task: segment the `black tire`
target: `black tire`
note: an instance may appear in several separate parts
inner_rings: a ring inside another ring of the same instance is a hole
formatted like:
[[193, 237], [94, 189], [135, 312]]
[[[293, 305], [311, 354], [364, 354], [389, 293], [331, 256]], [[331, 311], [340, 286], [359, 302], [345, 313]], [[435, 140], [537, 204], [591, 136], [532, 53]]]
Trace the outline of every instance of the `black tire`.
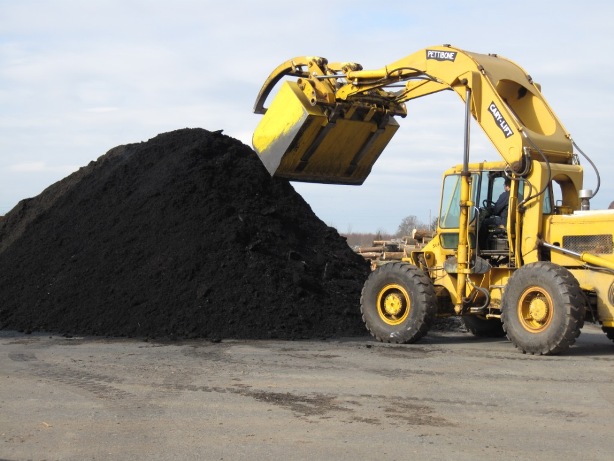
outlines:
[[606, 327], [602, 326], [602, 330], [610, 340], [614, 341], [614, 327]]
[[391, 343], [412, 343], [417, 341], [425, 335], [432, 325], [436, 316], [437, 304], [434, 286], [428, 275], [415, 266], [409, 264], [396, 262], [384, 264], [370, 274], [363, 287], [361, 298], [361, 311], [363, 320], [367, 328], [374, 337], [380, 341]]
[[488, 319], [484, 317], [473, 315], [462, 316], [463, 324], [469, 332], [478, 337], [485, 337], [498, 338], [506, 336], [506, 333], [503, 327], [501, 320], [496, 318]]
[[547, 355], [558, 354], [568, 349], [576, 340], [584, 323], [586, 307], [585, 298], [577, 280], [567, 269], [549, 262], [537, 262], [522, 267], [515, 271], [505, 289], [502, 301], [502, 324], [509, 340], [524, 353]]

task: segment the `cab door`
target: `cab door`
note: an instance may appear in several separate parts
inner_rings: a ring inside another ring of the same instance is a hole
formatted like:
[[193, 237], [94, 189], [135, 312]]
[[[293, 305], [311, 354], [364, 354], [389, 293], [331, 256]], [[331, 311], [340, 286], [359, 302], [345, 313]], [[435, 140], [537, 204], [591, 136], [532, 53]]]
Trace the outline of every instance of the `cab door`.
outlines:
[[[444, 177], [438, 225], [439, 227], [440, 243], [442, 247], [447, 250], [455, 250], [458, 248], [459, 236], [460, 214], [460, 198], [461, 178], [461, 174], [451, 174]], [[471, 248], [475, 248], [477, 219], [480, 211], [475, 207], [471, 207], [469, 214], [469, 240]], [[471, 184], [471, 201], [477, 204], [481, 183], [481, 177], [480, 173], [472, 173], [470, 182]]]

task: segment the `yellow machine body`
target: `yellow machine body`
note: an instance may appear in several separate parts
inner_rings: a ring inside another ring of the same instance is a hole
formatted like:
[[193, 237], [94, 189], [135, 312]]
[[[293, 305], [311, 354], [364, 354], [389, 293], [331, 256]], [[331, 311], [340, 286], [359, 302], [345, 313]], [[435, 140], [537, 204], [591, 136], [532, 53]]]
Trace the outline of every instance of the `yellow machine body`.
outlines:
[[[425, 48], [379, 69], [365, 71], [359, 63], [332, 62], [320, 57], [299, 56], [282, 63], [268, 76], [256, 100], [254, 112], [263, 116], [253, 135], [253, 146], [271, 175], [299, 181], [361, 185], [399, 127], [394, 117], [407, 117], [406, 102], [444, 90], [455, 92], [465, 104], [465, 149], [463, 163], [444, 172], [440, 213], [436, 235], [426, 246], [405, 258], [406, 265], [385, 264], [377, 268], [364, 285], [361, 307], [367, 327], [376, 338], [390, 342], [413, 342], [427, 332], [434, 311], [441, 315], [449, 304], [451, 314], [473, 319], [468, 323], [471, 332], [505, 333], [517, 347], [528, 353], [557, 354], [573, 344], [586, 318], [600, 323], [610, 339], [614, 340], [614, 211], [589, 211], [592, 192], [584, 190], [582, 166], [573, 141], [528, 73], [514, 62], [497, 55], [474, 53], [447, 45]], [[501, 157], [501, 162], [470, 163], [469, 158], [469, 120], [475, 119]], [[504, 188], [509, 186], [508, 215], [499, 223], [492, 214], [493, 203]], [[283, 82], [269, 108], [265, 107], [266, 98], [283, 78]]]

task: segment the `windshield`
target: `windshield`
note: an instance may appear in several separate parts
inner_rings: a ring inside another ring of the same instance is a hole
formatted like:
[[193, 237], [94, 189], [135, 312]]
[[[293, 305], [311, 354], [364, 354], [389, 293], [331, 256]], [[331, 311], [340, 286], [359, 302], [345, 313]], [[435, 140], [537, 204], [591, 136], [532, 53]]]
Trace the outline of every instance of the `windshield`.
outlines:
[[[460, 219], [460, 199], [461, 179], [461, 175], [450, 175], [445, 177], [444, 181], [441, 205], [440, 210], [439, 224], [441, 228], [458, 228]], [[479, 177], [476, 173], [471, 175], [471, 199], [475, 204], [478, 191], [477, 185]], [[469, 220], [473, 220], [475, 215], [475, 208], [471, 208]]]

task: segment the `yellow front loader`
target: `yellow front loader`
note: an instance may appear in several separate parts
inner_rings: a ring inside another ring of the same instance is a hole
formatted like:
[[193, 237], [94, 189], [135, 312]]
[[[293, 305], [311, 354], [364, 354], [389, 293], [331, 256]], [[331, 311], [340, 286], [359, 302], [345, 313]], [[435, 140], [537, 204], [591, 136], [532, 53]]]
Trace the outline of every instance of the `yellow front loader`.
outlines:
[[[558, 354], [574, 344], [586, 319], [600, 323], [607, 336], [614, 341], [614, 210], [590, 211], [590, 200], [596, 192], [584, 189], [580, 155], [593, 164], [580, 150], [541, 94], [540, 88], [520, 66], [500, 56], [472, 53], [446, 45], [426, 48], [377, 70], [364, 70], [360, 64], [348, 62], [330, 63], [322, 57], [297, 57], [278, 66], [266, 80], [256, 100], [254, 112], [263, 116], [253, 135], [253, 146], [270, 174], [291, 180], [338, 184], [361, 185], [399, 127], [395, 118], [407, 116], [406, 102], [441, 91], [455, 91], [465, 105], [465, 144], [462, 163], [444, 172], [437, 235], [425, 247], [415, 251], [403, 261], [384, 264], [371, 273], [362, 290], [361, 311], [367, 329], [380, 341], [411, 344], [426, 334], [437, 315], [459, 315], [474, 335], [507, 336], [520, 351], [535, 354]], [[470, 118], [476, 120], [501, 156], [500, 162], [470, 162]], [[494, 216], [495, 203], [503, 191], [508, 215]], [[274, 87], [278, 89], [268, 108], [264, 104]]]

